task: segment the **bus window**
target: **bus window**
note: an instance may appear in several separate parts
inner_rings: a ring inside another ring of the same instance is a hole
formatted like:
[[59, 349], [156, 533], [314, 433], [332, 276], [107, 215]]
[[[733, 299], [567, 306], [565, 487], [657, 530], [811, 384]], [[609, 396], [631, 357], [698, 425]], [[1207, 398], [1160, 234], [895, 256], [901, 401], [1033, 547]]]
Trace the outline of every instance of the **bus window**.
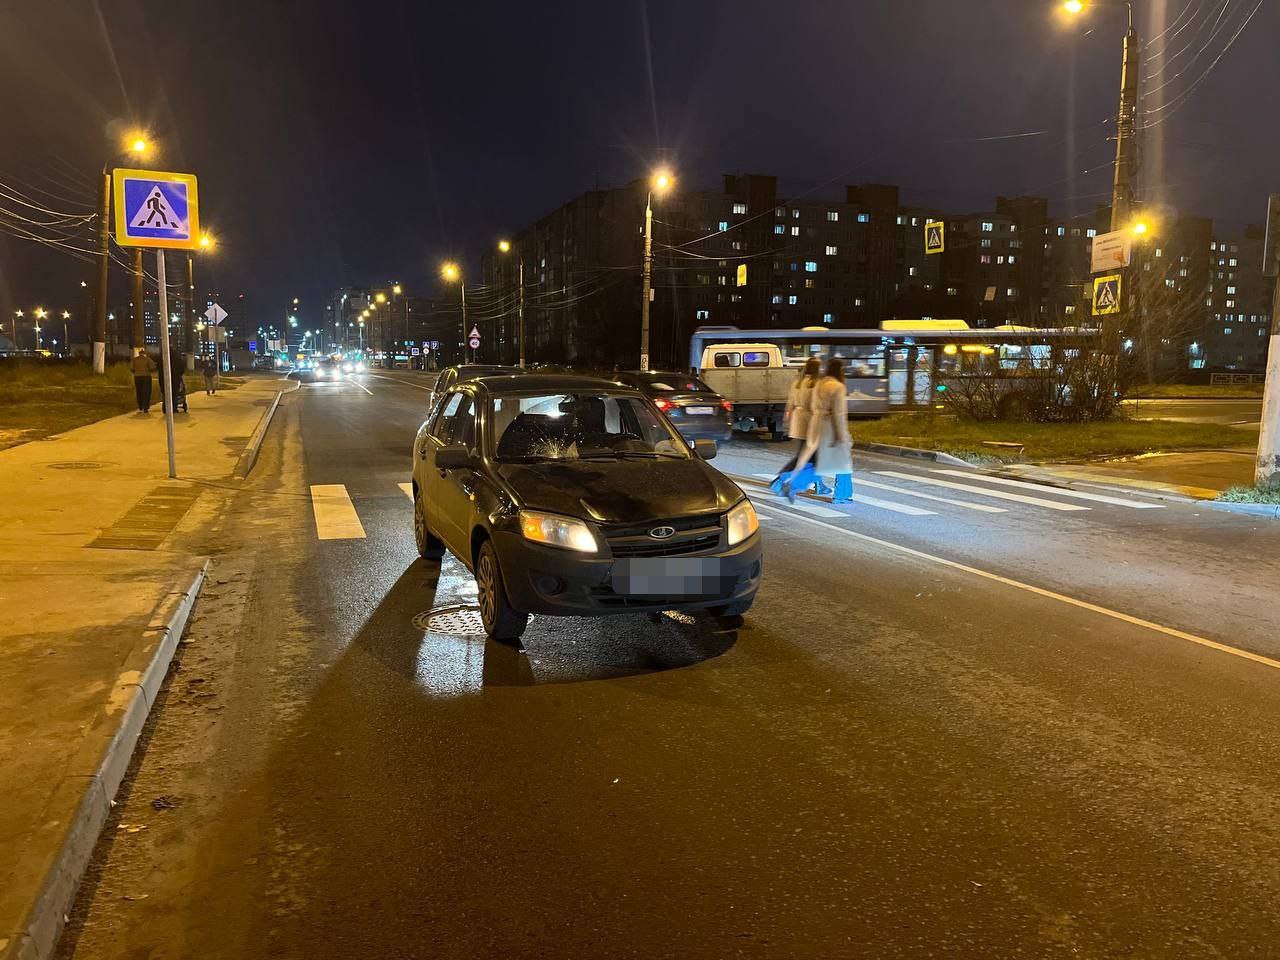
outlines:
[[750, 367], [766, 367], [770, 366], [770, 355], [768, 352], [759, 351], [755, 352], [746, 352], [743, 356], [742, 361], [743, 365]]
[[716, 353], [714, 357], [714, 367], [721, 368], [738, 367], [742, 365], [742, 357], [738, 352], [731, 353]]

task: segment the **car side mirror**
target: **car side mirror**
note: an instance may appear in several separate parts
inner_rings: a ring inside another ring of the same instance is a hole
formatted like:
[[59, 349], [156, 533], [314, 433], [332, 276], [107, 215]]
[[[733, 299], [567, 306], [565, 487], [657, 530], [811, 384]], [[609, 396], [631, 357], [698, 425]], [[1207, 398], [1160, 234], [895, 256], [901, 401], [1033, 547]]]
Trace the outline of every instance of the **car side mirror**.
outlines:
[[456, 444], [443, 447], [437, 451], [435, 458], [435, 465], [438, 469], [445, 470], [465, 468], [471, 464], [471, 456], [466, 447], [460, 444]]
[[716, 441], [712, 439], [698, 439], [694, 441], [694, 451], [696, 455], [704, 461], [708, 461], [714, 459], [717, 455], [718, 450]]

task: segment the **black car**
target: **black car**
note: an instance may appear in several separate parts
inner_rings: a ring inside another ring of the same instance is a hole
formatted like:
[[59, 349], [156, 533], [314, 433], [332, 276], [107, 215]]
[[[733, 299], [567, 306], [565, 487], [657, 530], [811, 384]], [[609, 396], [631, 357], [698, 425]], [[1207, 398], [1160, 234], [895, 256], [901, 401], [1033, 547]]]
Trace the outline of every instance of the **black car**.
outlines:
[[525, 372], [518, 367], [496, 365], [464, 364], [449, 367], [444, 369], [436, 380], [431, 399], [433, 405], [441, 396], [456, 384], [484, 376], [499, 374], [517, 374]]
[[740, 488], [705, 462], [715, 455], [715, 441], [699, 440], [691, 448], [642, 392], [595, 378], [526, 374], [465, 380], [443, 393], [413, 443], [413, 491], [416, 543], [421, 556], [439, 558], [447, 546], [475, 574], [484, 627], [495, 639], [514, 640], [522, 634], [530, 613], [591, 616], [670, 610], [707, 610], [715, 616], [738, 616], [750, 609], [761, 579], [762, 553], [756, 512]]
[[656, 406], [665, 413], [677, 430], [687, 439], [705, 438], [726, 441], [731, 438], [733, 427], [732, 404], [714, 392], [696, 376], [670, 372], [638, 371], [624, 371], [615, 375], [617, 381], [636, 388], [651, 398]]

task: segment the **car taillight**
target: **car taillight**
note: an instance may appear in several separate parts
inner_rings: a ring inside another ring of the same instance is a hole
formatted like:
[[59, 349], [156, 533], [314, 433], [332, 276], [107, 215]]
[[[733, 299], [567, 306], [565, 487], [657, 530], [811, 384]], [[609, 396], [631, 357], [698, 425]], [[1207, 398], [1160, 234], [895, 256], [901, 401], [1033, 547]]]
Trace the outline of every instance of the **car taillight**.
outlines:
[[733, 407], [731, 401], [726, 400], [722, 400], [722, 405], [723, 409], [727, 412], [732, 412]]
[[664, 412], [670, 409], [673, 405], [670, 401], [663, 398], [657, 398], [653, 401], [657, 407]]

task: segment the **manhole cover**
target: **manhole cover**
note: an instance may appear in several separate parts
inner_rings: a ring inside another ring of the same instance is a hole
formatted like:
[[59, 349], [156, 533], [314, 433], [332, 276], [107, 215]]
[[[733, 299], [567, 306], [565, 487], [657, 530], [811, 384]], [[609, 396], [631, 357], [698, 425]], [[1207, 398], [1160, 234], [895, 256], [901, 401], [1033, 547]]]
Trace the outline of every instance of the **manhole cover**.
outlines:
[[81, 461], [67, 461], [65, 462], [59, 462], [49, 463], [48, 466], [53, 469], [64, 470], [82, 470], [99, 469], [111, 465], [105, 462]]
[[422, 612], [414, 617], [412, 623], [415, 629], [425, 632], [458, 636], [485, 635], [485, 630], [478, 606], [458, 605]]

